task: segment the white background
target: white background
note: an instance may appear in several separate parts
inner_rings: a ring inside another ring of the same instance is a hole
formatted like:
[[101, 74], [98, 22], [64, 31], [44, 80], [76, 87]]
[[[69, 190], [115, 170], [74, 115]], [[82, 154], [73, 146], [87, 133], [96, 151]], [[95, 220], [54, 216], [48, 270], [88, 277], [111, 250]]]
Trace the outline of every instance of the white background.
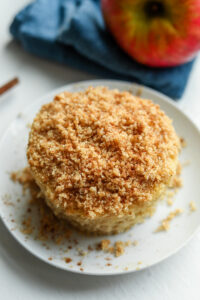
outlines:
[[[178, 300], [200, 300], [200, 233], [196, 234], [189, 244], [175, 255], [160, 264], [143, 271], [125, 275], [101, 277], [78, 275], [56, 269], [38, 260], [22, 248], [11, 236], [0, 221], [0, 299], [4, 300], [11, 299], [27, 300], [32, 299], [54, 299], [58, 300], [63, 299], [116, 299], [169, 300], [173, 299]], [[53, 63], [45, 61], [24, 52], [22, 48], [12, 40], [8, 32], [8, 27], [13, 17], [28, 1], [24, 0], [0, 0], [0, 84], [5, 82], [15, 76], [20, 77], [20, 85], [0, 98], [0, 137], [9, 124], [17, 114], [39, 97], [53, 89], [71, 82], [96, 78], [94, 76]], [[177, 105], [189, 115], [200, 128], [200, 56], [196, 62], [184, 95]]]

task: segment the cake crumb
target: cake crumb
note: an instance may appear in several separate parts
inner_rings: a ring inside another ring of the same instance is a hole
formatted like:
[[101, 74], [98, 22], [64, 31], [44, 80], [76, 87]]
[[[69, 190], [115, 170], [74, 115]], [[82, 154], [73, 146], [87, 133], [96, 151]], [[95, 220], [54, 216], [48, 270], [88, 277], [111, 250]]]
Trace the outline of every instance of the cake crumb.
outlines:
[[142, 264], [142, 261], [138, 261], [137, 265], [138, 263], [138, 265]]
[[130, 269], [127, 267], [125, 267], [124, 270], [127, 271]]
[[32, 221], [30, 217], [29, 217], [25, 219], [24, 219], [22, 223], [23, 228], [21, 230], [22, 233], [25, 234], [31, 234], [33, 231], [34, 227], [32, 225]]
[[58, 245], [60, 245], [63, 240], [64, 239], [60, 236], [56, 238], [55, 243]]
[[90, 246], [92, 245], [88, 245], [88, 251], [93, 251], [94, 249]]
[[[28, 204], [27, 213], [30, 216], [22, 221], [22, 227], [21, 232], [25, 234], [31, 234], [35, 230], [35, 234], [34, 238], [43, 241], [50, 241], [56, 244], [60, 244], [66, 240], [70, 243], [70, 236], [72, 235], [72, 231], [66, 223], [66, 222], [57, 218], [46, 204], [43, 196], [40, 189], [35, 182], [32, 176], [29, 168], [28, 167], [23, 170], [11, 173], [10, 177], [14, 182], [18, 182], [22, 185], [23, 191], [23, 195], [27, 189], [29, 193], [30, 191], [30, 196]], [[33, 226], [32, 227], [31, 215], [33, 208], [37, 210], [39, 219], [39, 221], [35, 229]], [[18, 198], [17, 202], [20, 202], [20, 199]]]
[[172, 198], [168, 198], [167, 200], [167, 204], [170, 206], [174, 205], [173, 204]]
[[111, 240], [104, 239], [106, 240], [101, 240], [101, 241], [97, 246], [97, 248], [104, 251], [109, 249], [110, 241]]
[[187, 144], [186, 140], [182, 137], [180, 137], [180, 143], [182, 148], [188, 147], [187, 146]]
[[138, 245], [138, 241], [136, 240], [134, 240], [133, 243], [134, 246], [137, 246]]
[[142, 88], [138, 88], [135, 94], [137, 97], [141, 97], [142, 93]]
[[68, 257], [66, 259], [65, 257], [65, 262], [68, 263], [72, 262], [72, 259]]
[[113, 254], [114, 252], [114, 247], [109, 247], [108, 250], [109, 253]]
[[112, 264], [111, 263], [107, 263], [106, 266], [112, 266]]
[[188, 166], [191, 162], [190, 160], [187, 160], [181, 163], [182, 167]]
[[82, 264], [82, 262], [80, 260], [78, 263], [77, 261], [77, 266], [81, 266]]
[[15, 204], [11, 201], [11, 195], [9, 194], [4, 194], [2, 197], [2, 198], [4, 205], [9, 206], [13, 206], [14, 208]]
[[160, 197], [160, 200], [164, 200], [166, 195], [164, 192]]
[[193, 201], [192, 201], [189, 203], [190, 211], [193, 212], [197, 210], [196, 203]]
[[83, 268], [79, 268], [81, 269], [79, 270], [83, 272], [85, 270]]
[[82, 256], [86, 256], [87, 254], [87, 252], [82, 249], [78, 248], [77, 247], [78, 255]]
[[[112, 254], [116, 257], [118, 257], [124, 254], [125, 250], [125, 247], [127, 247], [131, 245], [132, 244], [130, 240], [124, 242], [122, 241], [115, 241], [114, 244], [111, 245], [111, 241], [109, 240], [102, 240], [101, 242], [97, 244], [97, 250], [103, 250], [104, 252], [108, 252]], [[108, 258], [107, 259], [108, 261]]]
[[182, 185], [182, 179], [180, 177], [176, 176], [175, 176], [173, 180], [173, 188], [178, 188], [182, 187], [183, 183]]
[[[174, 190], [170, 190], [166, 192], [167, 204], [170, 206], [172, 206], [174, 202], [173, 203], [173, 199], [178, 190], [178, 188], [173, 187], [172, 189]], [[176, 182], [175, 180], [175, 184], [178, 184]]]
[[131, 241], [129, 240], [125, 242], [125, 247], [127, 247], [131, 245]]
[[106, 257], [105, 260], [109, 261], [112, 260], [110, 257]]
[[172, 219], [173, 219], [177, 216], [181, 214], [184, 211], [181, 209], [176, 209], [176, 210], [172, 212], [162, 221], [160, 226], [157, 228], [155, 232], [166, 231], [168, 231], [170, 227], [170, 223]]
[[48, 260], [51, 261], [54, 259], [51, 257], [49, 257]]
[[115, 256], [118, 257], [124, 254], [125, 249], [124, 248], [124, 243], [120, 241], [116, 241], [118, 242], [115, 242]]

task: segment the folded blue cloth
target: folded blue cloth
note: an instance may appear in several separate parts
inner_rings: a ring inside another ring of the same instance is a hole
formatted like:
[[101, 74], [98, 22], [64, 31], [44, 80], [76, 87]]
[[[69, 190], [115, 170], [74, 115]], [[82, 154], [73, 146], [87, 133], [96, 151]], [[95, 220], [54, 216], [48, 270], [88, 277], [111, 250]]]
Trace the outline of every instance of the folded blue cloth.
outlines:
[[17, 14], [11, 25], [10, 30], [15, 39], [19, 40], [26, 50], [41, 57], [57, 61], [66, 65], [99, 75], [105, 78], [112, 78], [132, 81], [152, 87], [168, 95], [175, 99], [180, 98], [182, 95], [193, 64], [193, 61], [177, 67], [165, 68], [152, 68], [144, 66], [136, 62], [123, 52], [106, 29], [102, 15], [99, 0], [36, 0]]

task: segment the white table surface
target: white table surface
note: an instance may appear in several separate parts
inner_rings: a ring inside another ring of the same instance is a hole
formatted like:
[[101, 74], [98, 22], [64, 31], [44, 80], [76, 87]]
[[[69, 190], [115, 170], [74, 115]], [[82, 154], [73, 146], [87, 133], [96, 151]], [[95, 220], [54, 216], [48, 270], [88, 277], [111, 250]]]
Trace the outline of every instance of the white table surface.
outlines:
[[[200, 300], [200, 232], [180, 251], [172, 257], [161, 263], [146, 270], [126, 275], [101, 277], [78, 275], [56, 269], [38, 260], [21, 247], [11, 236], [0, 220], [0, 299], [5, 300], [9, 299], [29, 300], [52, 299], [56, 300], [65, 299], [122, 299], [175, 300]], [[0, 137], [9, 124], [22, 109], [29, 105], [39, 97], [53, 89], [71, 82], [95, 78], [94, 76], [53, 63], [45, 61], [24, 52], [22, 48], [12, 40], [8, 32], [8, 27], [15, 13], [26, 4], [28, 0], [0, 0], [0, 84], [15, 76], [19, 76], [21, 84], [0, 98]], [[191, 75], [184, 95], [177, 105], [189, 115], [200, 128], [200, 56], [196, 62]]]

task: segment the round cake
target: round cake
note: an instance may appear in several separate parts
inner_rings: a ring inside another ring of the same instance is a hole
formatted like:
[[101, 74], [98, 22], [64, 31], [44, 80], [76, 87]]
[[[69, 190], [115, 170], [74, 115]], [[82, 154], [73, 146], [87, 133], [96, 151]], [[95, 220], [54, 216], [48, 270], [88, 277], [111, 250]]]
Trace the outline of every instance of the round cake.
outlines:
[[71, 93], [64, 92], [56, 96], [51, 103], [43, 105], [33, 122], [30, 133], [27, 154], [28, 161], [32, 175], [43, 193], [47, 204], [58, 218], [64, 218], [75, 227], [82, 231], [99, 234], [111, 234], [125, 231], [135, 224], [143, 222], [144, 218], [152, 215], [155, 210], [156, 204], [159, 198], [171, 184], [175, 177], [179, 163], [178, 156], [180, 149], [180, 142], [170, 120], [160, 108], [151, 101], [139, 98], [126, 91], [110, 90], [105, 87], [90, 87], [84, 91]]

